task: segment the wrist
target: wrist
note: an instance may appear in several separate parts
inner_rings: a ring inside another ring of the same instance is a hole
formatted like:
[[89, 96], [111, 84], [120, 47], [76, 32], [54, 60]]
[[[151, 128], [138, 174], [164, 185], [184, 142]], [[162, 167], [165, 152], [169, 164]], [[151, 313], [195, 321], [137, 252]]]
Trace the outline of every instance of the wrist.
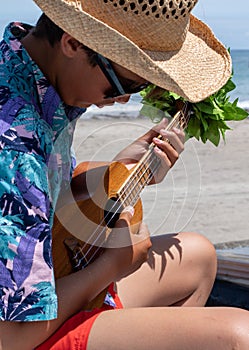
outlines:
[[119, 263], [117, 257], [117, 248], [107, 248], [101, 256], [99, 262], [103, 270], [103, 265], [104, 267], [105, 272], [106, 271], [111, 282], [118, 280], [120, 278], [120, 274]]

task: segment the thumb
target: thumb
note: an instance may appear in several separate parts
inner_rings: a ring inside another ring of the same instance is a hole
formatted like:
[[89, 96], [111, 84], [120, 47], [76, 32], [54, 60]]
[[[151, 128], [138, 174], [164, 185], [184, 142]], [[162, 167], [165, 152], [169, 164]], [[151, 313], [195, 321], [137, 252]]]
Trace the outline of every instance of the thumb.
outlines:
[[130, 222], [132, 218], [134, 213], [134, 209], [132, 206], [128, 206], [121, 212], [120, 216], [110, 234], [107, 241], [107, 247], [110, 248], [118, 248], [130, 246], [132, 245], [131, 239], [131, 235], [129, 227], [130, 227]]
[[[134, 235], [131, 236], [132, 243], [135, 244], [139, 243], [146, 240], [150, 241], [150, 233], [148, 227], [145, 223], [142, 222], [139, 227], [138, 233]], [[151, 243], [152, 242], [148, 243], [151, 247]]]
[[167, 118], [163, 118], [161, 122], [158, 124], [157, 124], [152, 128], [145, 134], [140, 138], [140, 140], [144, 140], [148, 142], [152, 142], [150, 141], [154, 138], [152, 137], [157, 137], [160, 132], [161, 129], [165, 129], [167, 127], [168, 123], [168, 122]]
[[118, 220], [117, 221], [115, 225], [115, 228], [120, 228], [129, 227], [130, 225], [131, 220], [134, 214], [134, 208], [132, 206], [128, 206], [124, 208], [120, 215]]
[[159, 133], [161, 129], [165, 129], [166, 128], [168, 124], [168, 120], [167, 118], [163, 118], [159, 123], [155, 125], [152, 129], [153, 130], [158, 133]]

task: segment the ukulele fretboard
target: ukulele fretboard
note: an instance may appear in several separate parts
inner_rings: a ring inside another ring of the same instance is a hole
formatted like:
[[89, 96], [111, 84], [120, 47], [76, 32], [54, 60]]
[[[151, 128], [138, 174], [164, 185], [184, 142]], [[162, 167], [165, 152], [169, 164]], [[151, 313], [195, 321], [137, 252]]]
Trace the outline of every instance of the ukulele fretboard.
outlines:
[[[129, 176], [117, 193], [118, 198], [124, 208], [129, 205], [134, 206], [139, 198], [142, 191], [151, 181], [153, 177], [161, 162], [159, 158], [155, 155], [154, 150], [155, 144], [151, 143], [147, 151], [142, 158], [134, 168]], [[179, 111], [176, 114], [166, 128], [166, 130], [170, 131], [175, 127], [180, 127], [184, 130], [187, 126], [190, 114], [190, 107], [186, 103], [183, 108]], [[157, 138], [162, 138], [161, 134]]]

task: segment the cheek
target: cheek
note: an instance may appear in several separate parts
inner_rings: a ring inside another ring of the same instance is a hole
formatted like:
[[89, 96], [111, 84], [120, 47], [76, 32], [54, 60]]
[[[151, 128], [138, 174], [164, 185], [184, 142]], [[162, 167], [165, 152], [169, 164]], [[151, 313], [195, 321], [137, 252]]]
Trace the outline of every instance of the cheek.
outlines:
[[105, 96], [105, 91], [109, 88], [109, 84], [93, 77], [90, 81], [82, 81], [78, 82], [75, 91], [75, 93], [80, 100], [92, 103], [95, 103], [103, 100]]
[[67, 88], [62, 92], [64, 92], [63, 97], [64, 102], [70, 105], [75, 106], [81, 106], [81, 104], [93, 104], [97, 101], [98, 101], [102, 98], [100, 93], [98, 90], [97, 86], [90, 85], [85, 83], [82, 81], [74, 81], [74, 82], [67, 86]]
[[102, 73], [95, 67], [84, 71], [82, 67], [80, 69], [75, 66], [70, 72], [70, 76], [65, 74], [61, 87], [62, 87], [61, 92], [63, 92], [64, 102], [73, 105], [79, 105], [84, 103], [89, 104], [94, 104], [98, 103], [103, 102], [105, 95], [106, 91], [110, 88], [110, 84]]
[[103, 95], [101, 91], [98, 87], [98, 85], [93, 85], [83, 84], [83, 86], [80, 92], [80, 95], [83, 100], [92, 101], [90, 102], [98, 101], [103, 98]]

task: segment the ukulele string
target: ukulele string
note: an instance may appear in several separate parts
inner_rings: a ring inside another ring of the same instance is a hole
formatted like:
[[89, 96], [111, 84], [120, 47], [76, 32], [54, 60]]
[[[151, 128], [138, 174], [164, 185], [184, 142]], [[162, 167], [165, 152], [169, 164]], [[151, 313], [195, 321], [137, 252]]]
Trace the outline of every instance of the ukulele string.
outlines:
[[[81, 263], [83, 258], [87, 261], [88, 265], [90, 262], [102, 247], [105, 240], [105, 238], [101, 243], [100, 247], [97, 248], [94, 253], [88, 261], [86, 257], [90, 252], [93, 248], [92, 245], [84, 255], [83, 250], [84, 249], [87, 243], [81, 248], [83, 256], [80, 260], [79, 263]], [[166, 130], [169, 130], [176, 126], [177, 128], [180, 124], [180, 119], [175, 118], [172, 121], [168, 126]], [[122, 209], [123, 205], [121, 203], [120, 206], [115, 210], [113, 215], [109, 221], [106, 225], [108, 226], [108, 225], [118, 212]], [[149, 182], [153, 176], [153, 172], [157, 169], [160, 162], [158, 162], [155, 166], [151, 173], [151, 177], [147, 180]], [[137, 194], [130, 203], [134, 205], [137, 201], [139, 197], [139, 193], [137, 193]], [[124, 200], [125, 202], [130, 195], [134, 190], [135, 184], [130, 190], [130, 191]], [[152, 166], [151, 165], [155, 158], [153, 153], [150, 152], [149, 157], [153, 158], [149, 165], [150, 168]], [[105, 231], [106, 227], [105, 226], [96, 238], [95, 243], [103, 233]], [[92, 233], [91, 237], [95, 235], [97, 231], [97, 229]], [[146, 172], [142, 173], [139, 180], [141, 180], [145, 173]], [[104, 220], [102, 220], [102, 223], [104, 223]], [[176, 124], [176, 125], [173, 124], [177, 123]], [[113, 208], [115, 208], [114, 205]], [[143, 185], [142, 188], [144, 187]]]
[[[87, 261], [87, 265], [88, 263], [89, 265], [99, 251], [101, 248], [102, 250], [105, 241], [105, 237], [100, 244], [99, 239], [102, 235], [106, 229], [106, 227], [104, 227], [95, 240], [85, 253], [83, 251], [86, 246], [87, 246], [87, 243], [85, 243], [76, 255], [77, 259], [78, 263], [75, 267], [81, 266], [83, 260]], [[115, 209], [114, 205], [113, 207], [114, 211], [113, 210], [112, 216], [108, 222], [106, 224], [107, 227], [108, 225], [115, 216], [116, 214], [120, 212], [123, 207], [123, 204], [129, 197], [135, 187], [133, 184], [133, 189], [132, 187], [124, 200], [123, 198], [123, 203], [120, 203], [120, 205]], [[135, 205], [139, 197], [139, 193], [136, 193], [136, 194], [132, 199], [129, 204], [130, 205]], [[146, 172], [142, 173], [139, 180], [143, 179], [142, 178], [145, 173]], [[93, 247], [94, 243], [98, 242], [98, 247], [96, 246]], [[92, 235], [91, 236], [96, 234], [97, 232], [97, 228]], [[152, 170], [153, 173], [156, 170], [157, 166]], [[91, 254], [91, 252], [94, 248], [95, 250], [93, 254]], [[83, 255], [81, 258], [77, 256], [78, 253], [79, 255]], [[87, 255], [91, 256], [88, 260]], [[151, 176], [150, 180], [153, 177]], [[104, 222], [104, 219], [101, 221]]]
[[[130, 191], [127, 196], [126, 199], [124, 197], [123, 202], [127, 201], [127, 197], [129, 198], [131, 194], [137, 186], [137, 185], [142, 182], [140, 181], [144, 176], [145, 175], [147, 170], [150, 169], [149, 175], [144, 184], [140, 185], [140, 190], [144, 188], [151, 180], [153, 176], [153, 174], [157, 169], [161, 162], [160, 161], [155, 155], [154, 152], [152, 152], [155, 146], [153, 143], [152, 143], [147, 156], [146, 162], [150, 162], [147, 166], [147, 167], [138, 179], [138, 181], [133, 188], [129, 187]], [[169, 130], [173, 128], [173, 127], [177, 127], [182, 126], [181, 123], [181, 118], [177, 118], [172, 121], [172, 122], [168, 127], [166, 130]], [[138, 198], [135, 197], [135, 204]], [[133, 181], [132, 176], [131, 177], [131, 181]], [[119, 192], [122, 192], [122, 187], [121, 189]], [[153, 168], [153, 163], [155, 163], [154, 167]], [[130, 201], [129, 205], [133, 203], [131, 202]], [[185, 112], [184, 108], [183, 111]], [[157, 160], [156, 161], [156, 162], [153, 161]], [[138, 195], [139, 197], [139, 192]]]
[[[174, 123], [176, 123], [177, 128], [180, 124], [180, 119], [175, 118], [172, 121], [168, 126], [167, 131], [175, 126]], [[117, 208], [109, 222], [108, 221], [107, 226], [110, 222], [120, 210], [123, 206], [121, 203], [120, 206]], [[160, 162], [158, 162], [155, 166], [155, 168], [151, 171], [151, 175], [147, 180], [148, 183], [151, 179]], [[87, 261], [86, 257], [90, 252], [93, 248], [91, 245], [88, 250], [80, 260], [84, 259], [83, 258]], [[139, 197], [139, 193], [136, 194], [138, 195], [134, 196], [134, 197], [130, 203], [134, 205], [137, 201]], [[104, 239], [99, 248], [98, 248], [92, 256], [92, 259], [90, 259], [88, 263], [91, 261], [97, 253], [99, 249], [101, 249], [105, 240]], [[103, 228], [99, 235], [95, 240], [95, 243], [103, 233], [105, 231], [106, 227], [104, 228]], [[153, 158], [149, 165], [150, 167], [154, 159], [154, 154], [150, 152], [149, 157], [153, 157]], [[129, 195], [128, 193], [127, 198], [129, 198], [131, 192], [132, 193], [134, 189], [134, 185], [132, 190], [131, 188]], [[186, 106], [184, 106], [183, 110], [182, 110], [184, 114], [182, 115], [184, 116], [186, 108]], [[143, 179], [144, 174], [145, 173], [142, 173], [139, 180]], [[96, 230], [92, 233], [92, 237], [98, 231]], [[86, 244], [81, 248], [83, 254], [83, 249], [85, 248]], [[142, 188], [146, 185], [144, 185], [140, 187]], [[104, 220], [102, 220], [102, 223], [104, 223]], [[189, 119], [187, 118], [185, 117], [185, 119]], [[82, 261], [78, 262], [81, 263]], [[126, 200], [125, 198], [124, 201]]]
[[[114, 209], [112, 216], [105, 226], [98, 235], [93, 243], [85, 253], [83, 251], [87, 244], [88, 243], [84, 243], [80, 250], [83, 257], [79, 258], [79, 266], [84, 258], [88, 265], [94, 257], [103, 246], [105, 239], [102, 240], [101, 245], [96, 248], [95, 252], [91, 256], [89, 260], [85, 257], [90, 254], [90, 253], [93, 248], [94, 243], [96, 243], [102, 235], [106, 229], [106, 226], [108, 226], [118, 212], [123, 208], [123, 204], [121, 203], [116, 210], [114, 204], [110, 211]], [[150, 169], [150, 174], [148, 178], [145, 183], [141, 186], [140, 190], [142, 190], [145, 186], [147, 184], [152, 180], [153, 174], [157, 169], [161, 161], [156, 162], [155, 167], [152, 167], [152, 164], [155, 160], [155, 156], [152, 151], [156, 145], [151, 144], [151, 148], [148, 155], [147, 155], [149, 163], [145, 171], [142, 172], [137, 180], [139, 184], [146, 173], [147, 169]], [[167, 127], [166, 130], [170, 130], [174, 127], [184, 126], [181, 123], [181, 118], [174, 118], [171, 122]], [[186, 117], [185, 113], [188, 107], [185, 103], [181, 113], [180, 110], [180, 116], [185, 118], [185, 124], [188, 124], [189, 116], [189, 112]], [[132, 182], [133, 187], [129, 188], [129, 192], [123, 200], [123, 203], [130, 197], [137, 185], [136, 183]], [[132, 199], [129, 205], [135, 205], [139, 197], [140, 193], [137, 192], [135, 196]], [[96, 230], [91, 234], [90, 238], [96, 234], [98, 229], [102, 223], [103, 225], [105, 221], [103, 218]]]
[[[147, 170], [150, 169], [150, 172], [148, 178], [145, 183], [140, 186], [140, 189], [143, 189], [151, 180], [153, 176], [153, 174], [157, 169], [160, 164], [160, 160], [156, 157], [154, 153], [152, 152], [155, 146], [152, 142], [148, 150], [148, 155], [146, 155], [147, 159], [143, 160], [147, 162], [150, 161], [145, 170], [138, 179], [139, 180], [138, 183], [135, 183], [135, 187], [142, 181], [139, 181], [143, 178], [146, 173]], [[178, 119], [176, 118], [169, 124], [167, 129], [165, 130], [169, 130], [173, 128], [173, 127], [177, 127], [182, 126], [181, 124], [181, 120], [179, 117]], [[133, 187], [128, 195], [128, 198], [134, 189], [134, 187]], [[156, 167], [151, 166], [156, 159], [155, 166]], [[119, 192], [123, 191], [122, 190], [122, 188], [121, 188]], [[150, 158], [151, 157], [152, 159], [151, 162], [149, 158]], [[131, 179], [132, 181], [132, 177], [131, 175]], [[161, 135], [157, 136], [160, 137]], [[125, 198], [124, 201], [126, 200]]]
[[[111, 213], [112, 211], [112, 216], [108, 222], [106, 224], [104, 219], [100, 222], [97, 228], [93, 232], [89, 238], [88, 243], [87, 242], [79, 249], [75, 255], [75, 259], [78, 263], [74, 266], [77, 268], [82, 265], [83, 260], [87, 262], [87, 264], [91, 264], [90, 263], [98, 252], [103, 246], [104, 241], [105, 243], [105, 237], [100, 243], [100, 238], [106, 230], [106, 226], [108, 226], [117, 213], [119, 213], [123, 207], [123, 203], [128, 199], [136, 187], [137, 186], [132, 183], [133, 187], [130, 187], [128, 192], [122, 203], [117, 207], [113, 206], [110, 210]], [[84, 254], [84, 250], [89, 243], [89, 241], [92, 237], [96, 235], [98, 229], [102, 226], [101, 224], [105, 225], [95, 238], [94, 242], [92, 242], [87, 251]], [[129, 204], [133, 206], [137, 201], [139, 197], [139, 193], [136, 193], [136, 196], [133, 196], [133, 197]], [[157, 169], [157, 166], [151, 170], [151, 176], [149, 180], [148, 178], [148, 182], [151, 180], [153, 172]], [[145, 172], [141, 173], [139, 178], [137, 178], [139, 182], [143, 177], [145, 173]], [[151, 165], [154, 160], [153, 158], [148, 166], [152, 169]], [[98, 246], [94, 245], [98, 240]], [[95, 249], [94, 253], [92, 255], [91, 251], [93, 250]], [[149, 155], [152, 159], [153, 154]], [[87, 255], [91, 256], [88, 260]]]

